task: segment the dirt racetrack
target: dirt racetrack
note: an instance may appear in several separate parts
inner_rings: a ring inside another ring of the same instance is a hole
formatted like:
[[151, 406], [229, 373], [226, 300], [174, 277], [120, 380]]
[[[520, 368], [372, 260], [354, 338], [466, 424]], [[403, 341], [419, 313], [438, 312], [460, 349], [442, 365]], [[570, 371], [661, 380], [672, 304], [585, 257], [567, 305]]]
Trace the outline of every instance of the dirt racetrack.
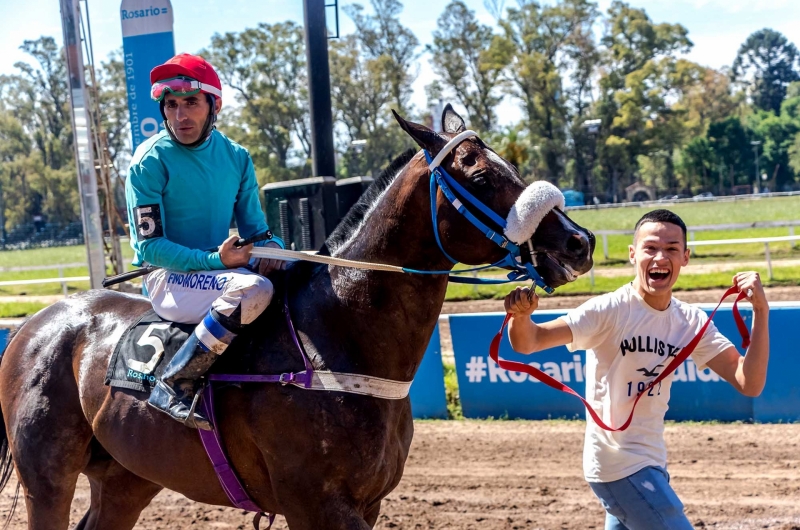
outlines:
[[[397, 489], [384, 502], [377, 529], [410, 529], [603, 529], [603, 511], [581, 477], [582, 422], [474, 421], [419, 421], [404, 477]], [[695, 528], [800, 530], [800, 424], [782, 425], [717, 424], [668, 424], [667, 433], [672, 483], [685, 504], [687, 513]], [[144, 511], [136, 529], [250, 529], [250, 517], [238, 510], [200, 505], [166, 490]], [[73, 526], [88, 508], [88, 483], [82, 477], [72, 507]], [[6, 517], [15, 486], [13, 479], [0, 498], [0, 515]], [[26, 529], [24, 505], [19, 507], [9, 528], [16, 530]], [[273, 528], [288, 528], [280, 517]]]
[[[385, 501], [376, 529], [414, 530], [431, 529], [509, 530], [514, 529], [603, 529], [603, 511], [582, 478], [581, 457], [584, 423], [575, 421], [531, 422], [525, 421], [417, 421], [415, 437], [402, 482]], [[671, 423], [667, 429], [671, 479], [695, 528], [800, 530], [800, 424], [779, 425]], [[251, 517], [239, 510], [200, 505], [170, 491], [161, 492], [143, 513], [136, 530], [185, 529], [249, 529]], [[502, 301], [447, 303], [442, 313], [502, 311]], [[72, 525], [78, 522], [89, 506], [89, 483], [81, 477], [72, 507]], [[543, 297], [542, 309], [576, 307], [587, 297]], [[716, 302], [723, 290], [676, 294], [688, 302]], [[800, 287], [768, 289], [769, 300], [800, 300]], [[7, 516], [16, 483], [13, 479], [0, 496], [0, 520]], [[23, 499], [8, 528], [18, 530], [27, 528]], [[273, 528], [286, 530], [286, 524], [280, 517]], [[443, 326], [443, 350], [449, 337]]]

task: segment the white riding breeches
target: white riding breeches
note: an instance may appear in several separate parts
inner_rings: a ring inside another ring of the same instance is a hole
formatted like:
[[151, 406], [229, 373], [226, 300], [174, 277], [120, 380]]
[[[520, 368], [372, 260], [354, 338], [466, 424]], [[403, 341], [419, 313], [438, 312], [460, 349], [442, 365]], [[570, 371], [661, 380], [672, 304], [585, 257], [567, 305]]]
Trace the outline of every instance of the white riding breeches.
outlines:
[[240, 307], [240, 325], [247, 325], [256, 319], [268, 306], [274, 293], [273, 284], [265, 277], [243, 268], [228, 270], [184, 272], [161, 269], [149, 273], [144, 280], [144, 284], [155, 311], [158, 315], [166, 320], [184, 323], [195, 324], [201, 322], [211, 308], [228, 318], [236, 309]]

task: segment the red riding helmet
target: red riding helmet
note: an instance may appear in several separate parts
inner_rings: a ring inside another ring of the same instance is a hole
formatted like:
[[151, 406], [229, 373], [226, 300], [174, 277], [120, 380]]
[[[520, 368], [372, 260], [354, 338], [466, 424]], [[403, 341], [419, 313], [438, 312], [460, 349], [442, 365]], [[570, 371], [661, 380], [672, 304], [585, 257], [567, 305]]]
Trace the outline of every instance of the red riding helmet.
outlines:
[[152, 99], [160, 102], [169, 91], [178, 96], [190, 96], [201, 92], [212, 95], [217, 98], [221, 98], [221, 82], [213, 66], [200, 56], [183, 53], [175, 56], [163, 64], [152, 69], [150, 75]]

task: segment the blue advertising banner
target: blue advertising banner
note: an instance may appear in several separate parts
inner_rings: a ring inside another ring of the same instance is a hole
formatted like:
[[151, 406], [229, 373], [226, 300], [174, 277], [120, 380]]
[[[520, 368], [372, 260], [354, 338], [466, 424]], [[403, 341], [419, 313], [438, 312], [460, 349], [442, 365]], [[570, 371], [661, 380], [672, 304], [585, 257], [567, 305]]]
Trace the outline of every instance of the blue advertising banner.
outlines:
[[[502, 417], [534, 419], [563, 418], [583, 418], [583, 406], [577, 398], [549, 388], [524, 373], [503, 370], [488, 357], [489, 342], [497, 332], [504, 318], [502, 313], [487, 314], [451, 315], [449, 319], [461, 402], [464, 416], [469, 418]], [[584, 376], [585, 352], [569, 353], [565, 347], [556, 348], [530, 356], [513, 353], [506, 335], [501, 343], [500, 356], [505, 359], [528, 363], [567, 385], [582, 395], [585, 389]], [[535, 314], [534, 320], [539, 323], [559, 317], [564, 312], [542, 311]]]
[[120, 11], [123, 40], [123, 50], [133, 151], [144, 141], [158, 132], [163, 120], [159, 108], [159, 104], [151, 100], [149, 75], [152, 68], [165, 62], [176, 54], [173, 35], [173, 12], [170, 0], [122, 0]]
[[412, 408], [413, 418], [429, 418], [446, 419], [448, 415], [445, 395], [443, 366], [441, 352], [439, 327], [437, 323], [420, 366], [410, 389], [410, 396]]
[[800, 353], [794, 336], [800, 329], [800, 307], [791, 303], [772, 302], [769, 319], [770, 339], [770, 355], [766, 387], [760, 397], [754, 400], [755, 418], [762, 422], [800, 422], [800, 384], [797, 379], [800, 372]]
[[[460, 395], [464, 416], [473, 418], [500, 417], [535, 419], [562, 418], [585, 418], [584, 406], [577, 398], [545, 386], [526, 374], [502, 370], [488, 356], [489, 343], [501, 325], [504, 315], [495, 313], [479, 315], [450, 315], [450, 324]], [[754, 409], [754, 400], [742, 395], [708, 368], [700, 371], [690, 358], [678, 368], [672, 385], [670, 403], [667, 419], [682, 420], [744, 420], [761, 419]], [[583, 395], [585, 390], [585, 351], [571, 353], [563, 346], [527, 356], [514, 353], [505, 335], [500, 348], [500, 356], [505, 359], [529, 363]], [[729, 307], [718, 310], [715, 322], [720, 330], [738, 347], [741, 342]], [[565, 311], [540, 311], [533, 316], [536, 323], [549, 321], [563, 315]], [[778, 406], [770, 421], [777, 417], [786, 419], [792, 413]], [[800, 389], [792, 401], [794, 417], [799, 417]], [[740, 311], [749, 325], [752, 317], [750, 309]], [[769, 387], [776, 388], [771, 366]], [[784, 395], [791, 386], [781, 385]], [[762, 397], [755, 402], [766, 401]], [[791, 350], [787, 345], [787, 356]]]

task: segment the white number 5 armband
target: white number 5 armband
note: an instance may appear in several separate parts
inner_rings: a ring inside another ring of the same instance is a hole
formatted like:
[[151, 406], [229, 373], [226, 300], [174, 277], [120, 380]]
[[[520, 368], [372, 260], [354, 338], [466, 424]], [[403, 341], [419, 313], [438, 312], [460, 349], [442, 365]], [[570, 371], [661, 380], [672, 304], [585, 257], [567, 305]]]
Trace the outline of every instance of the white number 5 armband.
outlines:
[[137, 206], [133, 209], [135, 217], [137, 239], [143, 240], [165, 236], [164, 235], [159, 204]]

